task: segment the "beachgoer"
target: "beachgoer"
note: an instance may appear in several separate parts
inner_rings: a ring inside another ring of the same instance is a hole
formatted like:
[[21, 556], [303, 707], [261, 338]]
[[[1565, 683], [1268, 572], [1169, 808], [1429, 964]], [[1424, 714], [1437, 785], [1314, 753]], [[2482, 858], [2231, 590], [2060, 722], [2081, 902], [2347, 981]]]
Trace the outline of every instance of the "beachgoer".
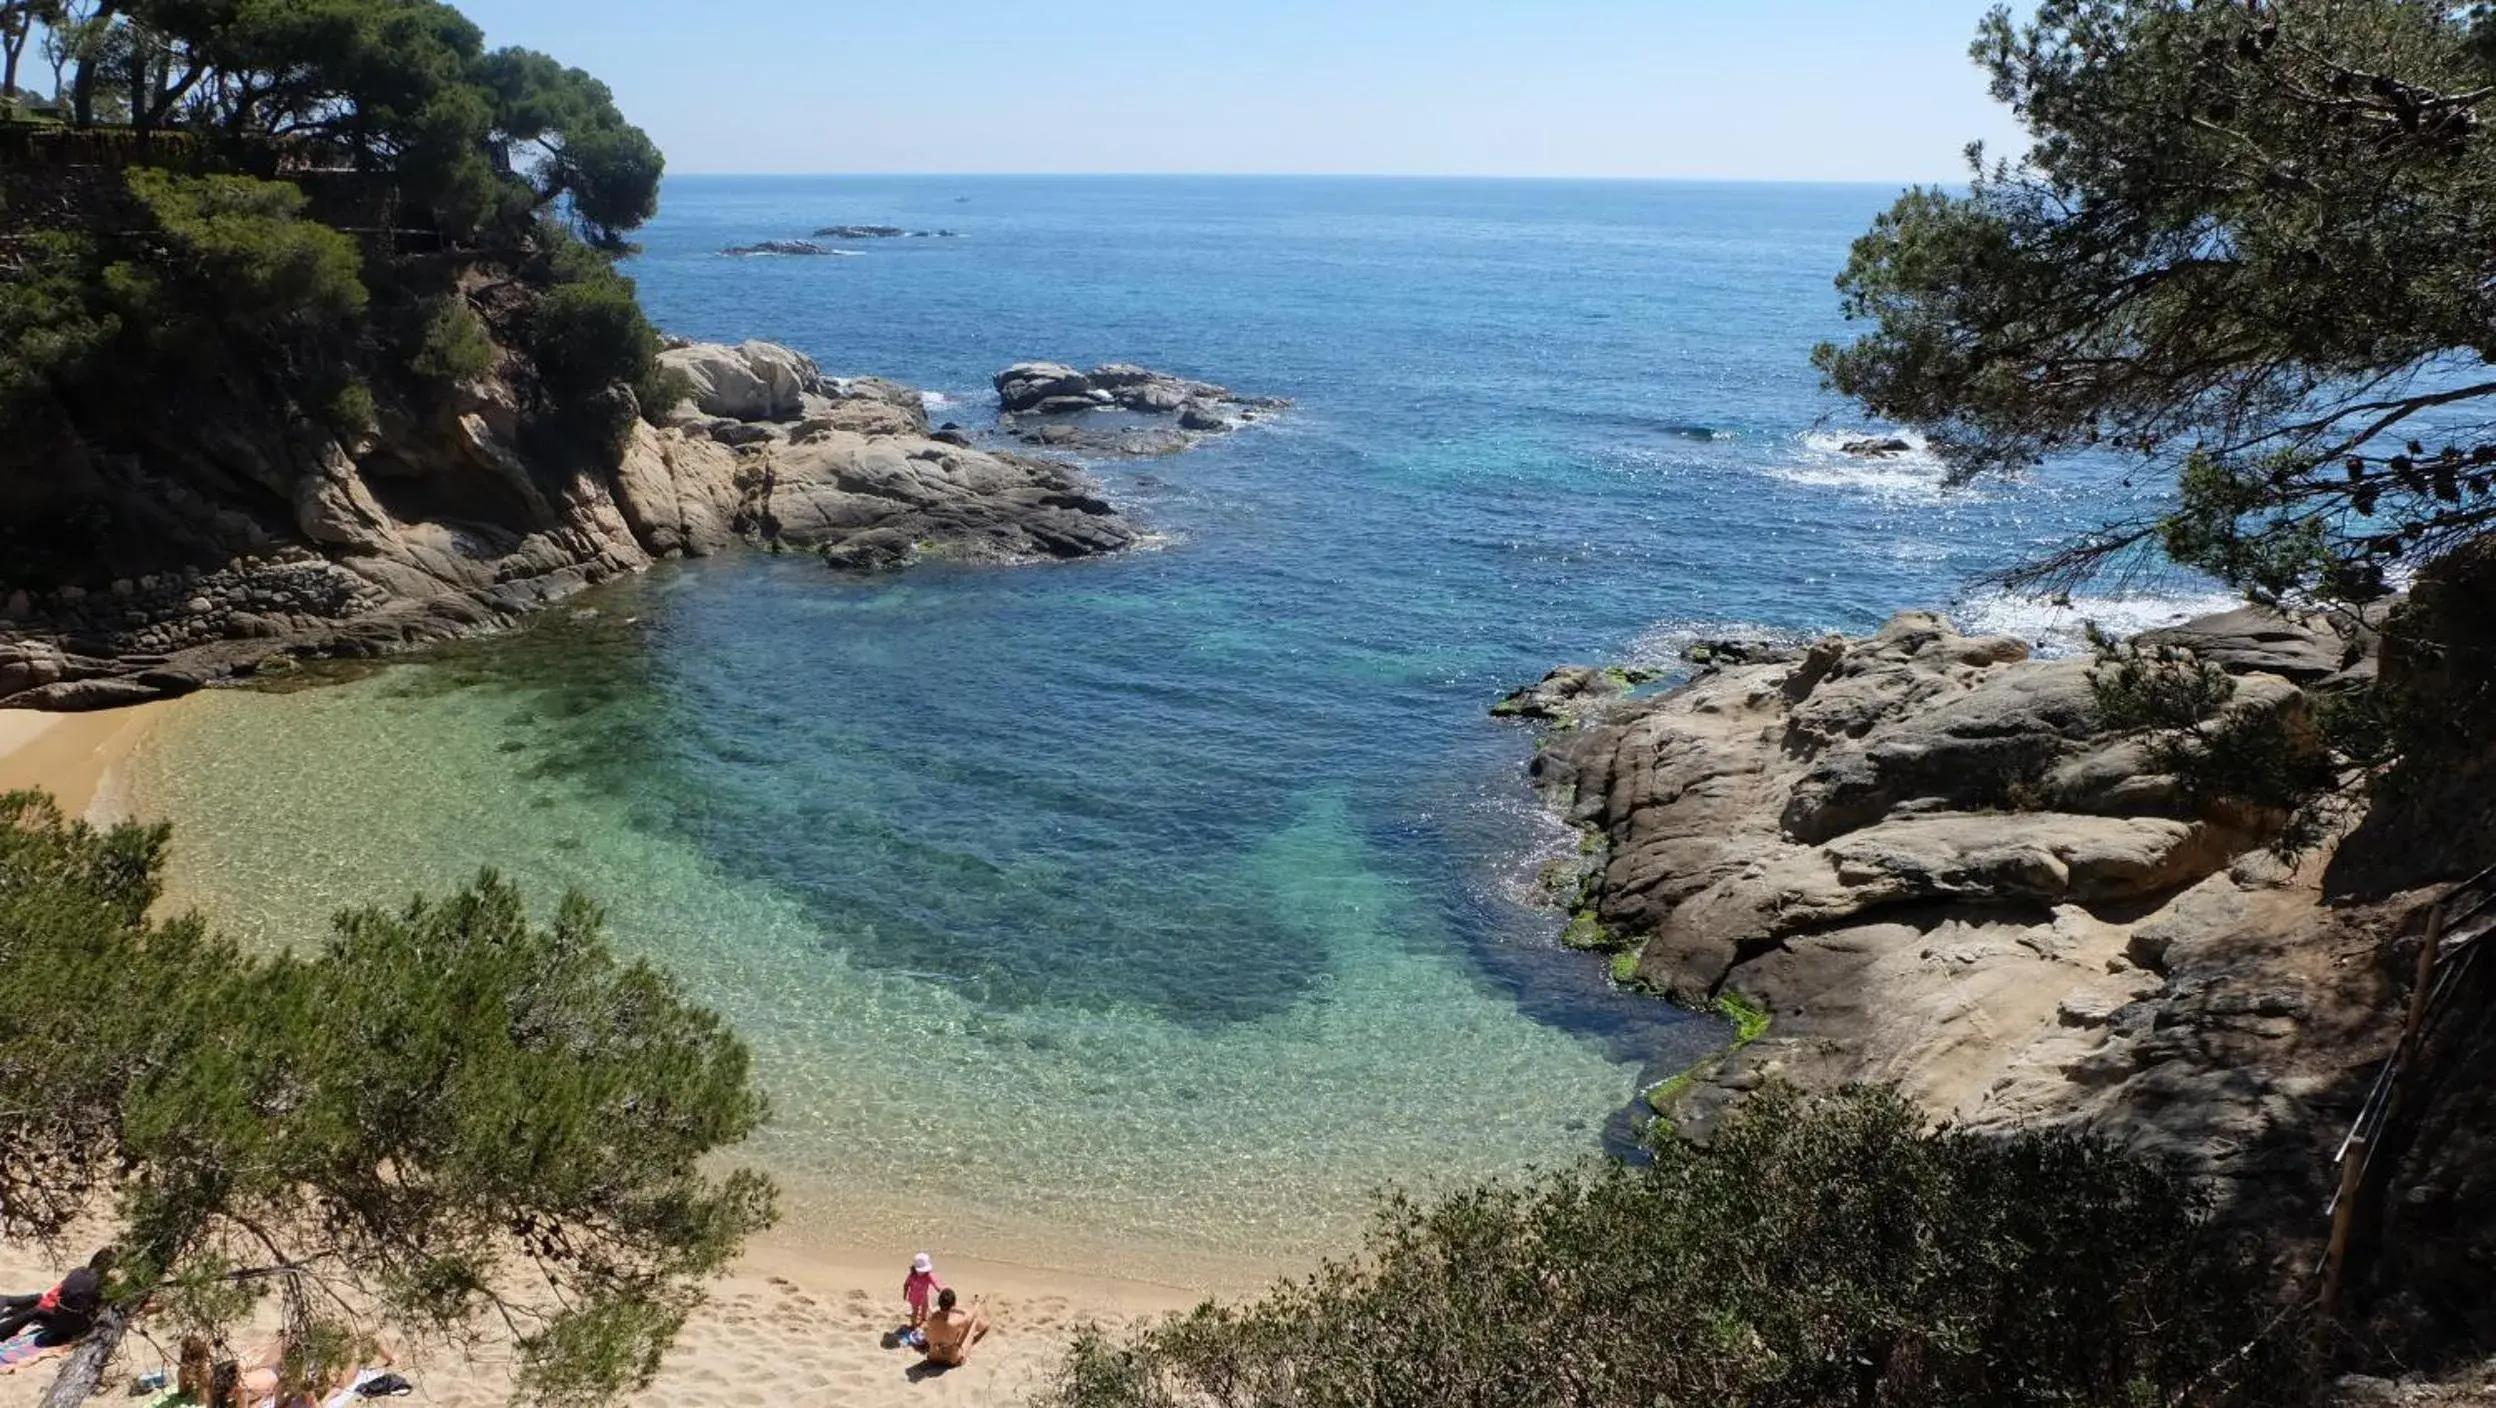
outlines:
[[254, 1408], [316, 1408], [369, 1377], [380, 1377], [393, 1361], [392, 1356], [378, 1345], [371, 1346], [374, 1362], [361, 1371], [351, 1364], [324, 1366], [314, 1373], [310, 1381], [290, 1386], [289, 1379], [303, 1376], [308, 1366], [298, 1365], [290, 1376], [286, 1362], [289, 1340], [282, 1334], [261, 1344], [239, 1370], [239, 1401]]
[[36, 1344], [44, 1348], [71, 1343], [89, 1333], [101, 1306], [104, 1278], [112, 1268], [115, 1254], [109, 1248], [96, 1253], [85, 1266], [74, 1269], [53, 1289], [39, 1294], [0, 1296], [0, 1343], [14, 1339], [30, 1327], [38, 1329]]
[[928, 1319], [924, 1328], [926, 1357], [931, 1362], [947, 1366], [959, 1366], [966, 1361], [971, 1346], [984, 1336], [989, 1328], [982, 1302], [975, 1301], [969, 1309], [959, 1308], [956, 1292], [948, 1288], [939, 1294], [936, 1312]]
[[929, 1302], [932, 1295], [945, 1289], [943, 1281], [935, 1274], [930, 1254], [922, 1252], [915, 1255], [902, 1289], [910, 1315], [910, 1329], [917, 1330], [924, 1326], [929, 1317]]

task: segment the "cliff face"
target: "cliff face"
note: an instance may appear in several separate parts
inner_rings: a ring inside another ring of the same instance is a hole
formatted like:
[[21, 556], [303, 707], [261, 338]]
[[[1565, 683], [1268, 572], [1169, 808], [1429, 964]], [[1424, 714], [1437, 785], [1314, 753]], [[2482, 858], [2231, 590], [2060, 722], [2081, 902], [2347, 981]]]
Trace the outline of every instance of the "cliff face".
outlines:
[[[93, 708], [181, 692], [218, 677], [250, 673], [269, 655], [372, 654], [494, 626], [662, 557], [707, 555], [746, 541], [820, 550], [843, 566], [892, 566], [923, 552], [979, 560], [1062, 558], [1115, 550], [1136, 538], [1084, 475], [1062, 464], [982, 451], [930, 432], [915, 394], [883, 382], [836, 382], [788, 350], [752, 342], [741, 348], [686, 348], [669, 356], [714, 373], [666, 429], [636, 422], [614, 462], [553, 465], [524, 452], [517, 396], [498, 376], [469, 382], [419, 420], [385, 410], [377, 431], [351, 444], [312, 429], [209, 423], [163, 455], [97, 456], [66, 448], [59, 476], [113, 513], [116, 562], [127, 576], [40, 591], [9, 584], [0, 565], [0, 707]], [[747, 381], [769, 381], [786, 394], [759, 402], [742, 397]]]

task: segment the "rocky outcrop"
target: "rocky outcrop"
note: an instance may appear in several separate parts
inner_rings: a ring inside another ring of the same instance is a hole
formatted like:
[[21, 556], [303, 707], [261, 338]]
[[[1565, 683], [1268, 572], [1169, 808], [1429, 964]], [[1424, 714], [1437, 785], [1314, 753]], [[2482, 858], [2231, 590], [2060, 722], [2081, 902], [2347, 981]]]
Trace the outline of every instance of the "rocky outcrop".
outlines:
[[[1146, 456], [1176, 453], [1207, 436], [1227, 433], [1289, 404], [1278, 398], [1241, 396], [1224, 387], [1127, 364], [1102, 365], [1087, 372], [1054, 362], [1025, 362], [1006, 368], [993, 378], [1006, 434], [1027, 444], [1076, 453]], [[1087, 416], [1104, 412], [1110, 420], [1070, 424], [1061, 418]]]
[[929, 230], [911, 230], [900, 227], [879, 225], [830, 225], [813, 231], [815, 238], [853, 240], [902, 238], [957, 237], [958, 232], [949, 229]]
[[[992, 453], [932, 436], [919, 393], [886, 380], [826, 378], [807, 357], [770, 343], [678, 346], [663, 355], [693, 389], [661, 428], [636, 420], [613, 463], [554, 469], [524, 453], [516, 402], [500, 382], [473, 383], [429, 422], [391, 426], [359, 446], [321, 440], [292, 467], [254, 463], [272, 488], [284, 488], [290, 522], [260, 522], [200, 501], [190, 511], [205, 541], [235, 544], [222, 563], [39, 592], [0, 584], [0, 705], [83, 709], [168, 695], [260, 669], [272, 656], [375, 654], [496, 626], [664, 557], [709, 555], [747, 542], [813, 550], [842, 568], [885, 569], [928, 555], [995, 562], [1078, 557], [1127, 547], [1137, 536], [1079, 471], [1059, 462]], [[160, 510], [191, 492], [124, 464], [121, 493]]]
[[[2312, 865], [2294, 870], [2268, 855], [2264, 820], [2201, 804], [2150, 767], [2151, 750], [2099, 722], [2087, 661], [2035, 661], [2016, 639], [1964, 636], [1938, 616], [1910, 612], [1869, 638], [1824, 640], [1794, 659], [1712, 666], [1670, 695], [1615, 703], [1544, 741], [1535, 775], [1594, 841], [1574, 892], [1580, 930], [1597, 926], [1634, 957], [1635, 981], [1696, 1006], [1736, 993], [1770, 1013], [1769, 1033], [1681, 1089], [1676, 1116], [1703, 1124], [1717, 1106], [1771, 1076], [1822, 1089], [1855, 1080], [1896, 1080], [1938, 1117], [1977, 1127], [2064, 1122], [2105, 1130], [2222, 1176], [2263, 1177], [2277, 1196], [2327, 1175], [2329, 1146], [2349, 1113], [2348, 1070], [2382, 1045], [2371, 1019], [2394, 1001], [2368, 917], [2321, 908]], [[2238, 612], [2164, 633], [2230, 672], [2233, 709], [2298, 708], [2304, 684], [2343, 669], [2339, 645], [2314, 623]], [[1576, 710], [1587, 676], [1574, 673], [1537, 687], [1560, 713]]]
[[767, 240], [745, 245], [728, 247], [721, 251], [723, 256], [734, 257], [780, 256], [785, 257], [825, 257], [838, 253], [804, 240]]
[[1543, 680], [1510, 693], [1489, 710], [1494, 717], [1520, 718], [1540, 721], [1572, 723], [1619, 698], [1625, 691], [1654, 677], [1652, 671], [1619, 667], [1603, 669], [1583, 666], [1562, 666], [1548, 673]]

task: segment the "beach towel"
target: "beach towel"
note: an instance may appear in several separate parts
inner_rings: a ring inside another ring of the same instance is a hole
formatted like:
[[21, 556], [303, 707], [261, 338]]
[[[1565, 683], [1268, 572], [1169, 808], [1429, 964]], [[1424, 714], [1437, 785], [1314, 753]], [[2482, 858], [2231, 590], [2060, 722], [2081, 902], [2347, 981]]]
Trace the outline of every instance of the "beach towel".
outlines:
[[0, 1344], [0, 1374], [13, 1373], [20, 1369], [63, 1353], [68, 1349], [69, 1345], [39, 1346], [36, 1342], [42, 1331], [35, 1329], [29, 1329], [15, 1338]]

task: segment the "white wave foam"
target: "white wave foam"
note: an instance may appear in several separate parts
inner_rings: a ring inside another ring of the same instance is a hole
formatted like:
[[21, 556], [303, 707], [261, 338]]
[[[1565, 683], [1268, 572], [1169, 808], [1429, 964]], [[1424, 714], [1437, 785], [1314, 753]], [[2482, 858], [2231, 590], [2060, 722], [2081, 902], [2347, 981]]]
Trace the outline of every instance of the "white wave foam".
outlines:
[[1938, 463], [1931, 454], [1928, 443], [1921, 434], [1913, 431], [1870, 431], [1859, 429], [1805, 431], [1799, 438], [1805, 449], [1818, 454], [1858, 459], [1867, 457], [1849, 453], [1844, 447], [1860, 441], [1898, 440], [1909, 446], [1908, 450], [1874, 458], [1893, 463], [1913, 459], [1926, 459]]
[[921, 389], [919, 393], [923, 406], [930, 410], [951, 404], [951, 398], [941, 391]]
[[2028, 642], [2043, 656], [2068, 656], [2086, 651], [2086, 629], [2091, 623], [2106, 634], [2119, 638], [2240, 607], [2241, 597], [2211, 588], [2201, 591], [2094, 596], [2048, 599], [2001, 593], [1971, 598], [1956, 605], [1948, 615], [1970, 633], [2010, 635]]
[[[1937, 502], [1972, 491], [1948, 485], [1946, 468], [1921, 437], [1913, 433], [1869, 432], [1858, 430], [1820, 430], [1798, 436], [1796, 461], [1764, 471], [1771, 476], [1805, 486], [1863, 493], [1879, 498], [1917, 502]], [[1851, 453], [1844, 446], [1865, 439], [1897, 439], [1909, 448], [1878, 455]]]

